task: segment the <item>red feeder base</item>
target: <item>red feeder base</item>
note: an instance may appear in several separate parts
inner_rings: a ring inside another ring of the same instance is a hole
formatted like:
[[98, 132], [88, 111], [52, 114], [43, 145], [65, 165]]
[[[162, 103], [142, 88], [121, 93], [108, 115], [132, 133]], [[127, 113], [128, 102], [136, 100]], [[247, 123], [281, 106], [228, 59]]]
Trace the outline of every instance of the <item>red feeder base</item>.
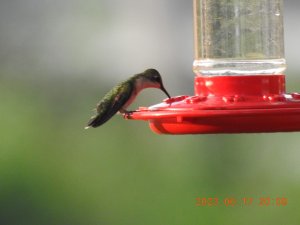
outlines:
[[277, 132], [300, 131], [300, 94], [297, 93], [285, 94], [285, 75], [260, 75], [252, 76], [197, 76], [195, 79], [195, 96], [179, 96], [169, 99], [165, 99], [162, 103], [149, 107], [140, 107], [139, 110], [130, 115], [127, 119], [144, 120], [149, 121], [150, 127], [154, 132], [161, 134], [194, 134], [217, 133], [245, 133], [268, 132]]

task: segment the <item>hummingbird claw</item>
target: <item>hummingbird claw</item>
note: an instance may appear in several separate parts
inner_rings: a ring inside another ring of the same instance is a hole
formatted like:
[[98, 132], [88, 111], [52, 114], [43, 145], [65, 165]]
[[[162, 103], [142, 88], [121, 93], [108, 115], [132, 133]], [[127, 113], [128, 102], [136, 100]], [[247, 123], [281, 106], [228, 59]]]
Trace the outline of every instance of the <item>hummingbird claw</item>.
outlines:
[[137, 111], [127, 111], [123, 113], [123, 118], [126, 119], [131, 119], [132, 118], [131, 115], [135, 112]]

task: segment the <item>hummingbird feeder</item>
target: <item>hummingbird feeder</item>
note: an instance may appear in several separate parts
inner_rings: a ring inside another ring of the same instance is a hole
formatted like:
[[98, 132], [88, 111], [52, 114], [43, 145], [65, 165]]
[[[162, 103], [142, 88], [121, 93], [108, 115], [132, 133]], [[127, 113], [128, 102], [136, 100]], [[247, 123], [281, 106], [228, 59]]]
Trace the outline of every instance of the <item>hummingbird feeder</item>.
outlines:
[[300, 131], [300, 93], [286, 93], [284, 72], [286, 68], [284, 53], [283, 24], [283, 0], [194, 0], [195, 59], [193, 65], [195, 76], [194, 84], [195, 96], [189, 96], [184, 95], [165, 99], [162, 103], [147, 107], [141, 107], [131, 115], [130, 119], [149, 121], [150, 127], [154, 132], [161, 134], [188, 134], [277, 132]]

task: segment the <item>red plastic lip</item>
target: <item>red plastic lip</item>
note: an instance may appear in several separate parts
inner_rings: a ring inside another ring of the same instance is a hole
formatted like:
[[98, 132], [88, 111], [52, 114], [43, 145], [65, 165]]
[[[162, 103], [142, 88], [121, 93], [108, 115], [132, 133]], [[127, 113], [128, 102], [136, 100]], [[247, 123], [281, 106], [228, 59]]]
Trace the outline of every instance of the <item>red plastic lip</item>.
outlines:
[[217, 133], [242, 133], [275, 132], [300, 131], [300, 94], [297, 93], [285, 94], [285, 75], [252, 75], [250, 76], [197, 76], [195, 79], [195, 96], [179, 96], [164, 100], [164, 102], [150, 107], [140, 107], [138, 111], [131, 114], [129, 119], [144, 120], [149, 120], [150, 128], [155, 132], [161, 134], [194, 134]]

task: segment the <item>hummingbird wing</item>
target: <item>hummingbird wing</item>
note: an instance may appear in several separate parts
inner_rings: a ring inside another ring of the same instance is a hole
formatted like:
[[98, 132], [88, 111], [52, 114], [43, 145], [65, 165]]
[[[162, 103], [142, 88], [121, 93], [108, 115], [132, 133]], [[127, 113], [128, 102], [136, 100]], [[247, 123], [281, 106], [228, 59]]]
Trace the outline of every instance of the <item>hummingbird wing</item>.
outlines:
[[133, 85], [131, 82], [127, 82], [119, 85], [115, 87], [105, 95], [103, 99], [97, 104], [97, 115], [91, 118], [89, 122], [87, 127], [97, 127], [103, 124], [107, 121], [119, 111], [127, 102], [130, 98], [130, 97], [133, 92]]

